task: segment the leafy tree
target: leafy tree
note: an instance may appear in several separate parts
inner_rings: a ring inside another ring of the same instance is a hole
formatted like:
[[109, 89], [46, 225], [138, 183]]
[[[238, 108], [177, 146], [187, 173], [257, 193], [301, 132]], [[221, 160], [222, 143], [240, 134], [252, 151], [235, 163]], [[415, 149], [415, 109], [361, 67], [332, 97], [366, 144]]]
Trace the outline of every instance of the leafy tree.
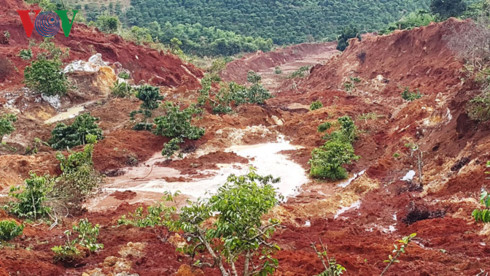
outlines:
[[433, 14], [437, 15], [442, 19], [446, 19], [450, 17], [456, 17], [461, 15], [467, 8], [467, 4], [462, 0], [431, 0], [430, 9]]
[[[202, 249], [206, 250], [212, 258], [211, 262], [218, 266], [222, 275], [239, 275], [240, 269], [237, 265], [237, 260], [243, 257], [242, 275], [269, 275], [273, 273], [279, 262], [271, 257], [271, 253], [280, 248], [269, 240], [279, 224], [278, 220], [270, 219], [265, 225], [261, 218], [280, 202], [271, 183], [280, 181], [270, 176], [259, 176], [253, 168], [247, 175], [240, 176], [230, 175], [226, 183], [219, 189], [217, 193], [208, 200], [200, 200], [188, 206], [182, 208], [179, 219], [175, 224], [175, 228], [184, 231], [190, 244], [183, 250], [194, 257], [198, 257], [197, 252]], [[201, 264], [209, 263], [199, 259], [196, 263]], [[231, 272], [225, 267], [227, 262], [231, 268]]]
[[201, 110], [193, 106], [191, 106], [182, 110], [179, 105], [176, 105], [171, 102], [166, 102], [165, 107], [166, 115], [155, 118], [154, 123], [155, 121], [156, 127], [155, 134], [172, 138], [186, 138], [196, 140], [205, 134], [205, 130], [192, 125], [192, 119], [194, 115], [199, 114]]
[[62, 174], [56, 179], [52, 194], [52, 196], [61, 202], [68, 212], [76, 212], [80, 210], [84, 201], [102, 181], [102, 177], [94, 168], [92, 159], [94, 146], [96, 139], [96, 135], [88, 135], [87, 140], [88, 144], [84, 147], [83, 151], [77, 152], [69, 152], [69, 154], [66, 158], [62, 153], [58, 153], [56, 157], [60, 162], [60, 167]]
[[118, 30], [121, 23], [120, 22], [118, 17], [117, 16], [109, 15], [102, 15], [98, 17], [95, 23], [97, 28], [102, 31], [105, 32], [110, 33], [114, 33]]
[[345, 27], [342, 31], [338, 38], [338, 41], [337, 50], [342, 51], [346, 49], [349, 44], [348, 45], [348, 40], [352, 38], [358, 38], [358, 40], [361, 40], [361, 36], [359, 30], [355, 27], [351, 25], [352, 26]]
[[8, 203], [6, 207], [9, 212], [21, 218], [27, 218], [36, 219], [44, 216], [48, 214], [50, 209], [46, 204], [48, 195], [52, 190], [54, 180], [48, 176], [38, 176], [34, 173], [30, 173], [30, 178], [25, 180], [25, 186], [23, 187], [18, 186], [10, 188], [9, 196], [15, 199], [15, 200]]
[[60, 123], [53, 129], [51, 138], [48, 142], [53, 149], [61, 150], [74, 147], [80, 145], [85, 145], [87, 142], [87, 135], [95, 135], [96, 139], [99, 140], [103, 139], [102, 131], [96, 123], [99, 119], [91, 116], [89, 113], [86, 113], [76, 117], [75, 121], [69, 126], [63, 123]]
[[5, 135], [7, 135], [15, 131], [15, 127], [13, 125], [14, 121], [15, 123], [17, 119], [16, 115], [12, 114], [5, 114], [0, 116], [0, 143], [2, 142], [4, 134]]
[[33, 89], [41, 93], [52, 96], [53, 95], [62, 95], [66, 94], [68, 87], [68, 82], [64, 73], [62, 72], [61, 67], [62, 63], [58, 60], [55, 59], [51, 60], [47, 59], [44, 57], [38, 57], [38, 59], [32, 62], [31, 65], [26, 67], [24, 73], [25, 83], [28, 87]]
[[9, 241], [22, 234], [24, 227], [13, 220], [1, 220], [0, 223], [0, 241]]

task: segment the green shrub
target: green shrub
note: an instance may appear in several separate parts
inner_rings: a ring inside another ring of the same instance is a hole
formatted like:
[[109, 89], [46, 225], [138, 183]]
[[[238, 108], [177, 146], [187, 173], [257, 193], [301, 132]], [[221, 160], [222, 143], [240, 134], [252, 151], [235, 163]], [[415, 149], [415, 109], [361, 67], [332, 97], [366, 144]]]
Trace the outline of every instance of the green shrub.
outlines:
[[83, 151], [77, 152], [71, 152], [66, 158], [62, 153], [58, 153], [56, 157], [60, 162], [60, 168], [62, 173], [56, 180], [52, 194], [56, 199], [60, 200], [69, 212], [75, 212], [80, 210], [84, 201], [102, 181], [102, 177], [94, 168], [92, 158], [95, 139], [95, 135], [89, 135], [88, 140], [89, 144], [84, 147]]
[[316, 253], [318, 258], [319, 258], [323, 265], [325, 270], [321, 273], [314, 276], [338, 276], [343, 274], [346, 270], [342, 265], [338, 264], [335, 258], [329, 258], [326, 246], [325, 247], [321, 241], [320, 243], [322, 252], [317, 249], [317, 245], [314, 243], [310, 246], [314, 249]]
[[[485, 223], [489, 223], [490, 221], [490, 195], [487, 191], [483, 190], [481, 194], [480, 201], [481, 203], [484, 207], [484, 209], [475, 209], [472, 213], [472, 215], [477, 223], [480, 221]], [[489, 163], [487, 163], [487, 167], [490, 167]]]
[[274, 187], [270, 184], [280, 181], [270, 176], [259, 176], [253, 168], [249, 174], [241, 176], [230, 175], [224, 185], [219, 188], [217, 193], [208, 200], [200, 200], [188, 206], [182, 208], [178, 220], [172, 230], [183, 230], [188, 238], [189, 245], [182, 249], [186, 253], [194, 257], [195, 249], [206, 250], [210, 255], [215, 256], [214, 260], [223, 274], [227, 271], [224, 266], [225, 261], [234, 268], [238, 258], [243, 259], [247, 264], [254, 260], [255, 267], [244, 267], [243, 275], [271, 275], [277, 267], [278, 261], [270, 256], [280, 248], [270, 240], [279, 223], [276, 219], [270, 219], [266, 222], [261, 218], [280, 202]]
[[403, 99], [409, 101], [413, 101], [422, 97], [422, 95], [418, 89], [417, 88], [417, 92], [411, 92], [409, 87], [406, 87], [402, 93], [401, 95]]
[[316, 101], [310, 104], [310, 109], [311, 111], [319, 109], [323, 107], [323, 106], [322, 102], [318, 101]]
[[416, 27], [427, 26], [432, 22], [436, 22], [436, 17], [428, 12], [424, 10], [421, 10], [409, 13], [408, 15], [403, 17], [398, 21], [389, 25], [386, 29], [380, 31], [380, 34], [388, 34], [398, 29], [402, 30], [411, 29]]
[[55, 253], [54, 260], [57, 262], [71, 263], [75, 262], [84, 257], [84, 255], [82, 252], [84, 249], [90, 252], [95, 252], [100, 250], [104, 248], [103, 244], [97, 242], [99, 234], [100, 226], [98, 225], [93, 226], [87, 219], [81, 219], [78, 224], [73, 226], [73, 231], [77, 233], [78, 237], [70, 241], [70, 237], [72, 234], [72, 232], [68, 230], [65, 233], [67, 240], [64, 245], [56, 246], [51, 249]]
[[174, 198], [179, 194], [177, 193], [173, 194], [167, 193], [164, 198], [166, 200], [154, 206], [148, 206], [145, 214], [143, 207], [139, 207], [134, 212], [127, 215], [123, 215], [118, 221], [118, 225], [129, 225], [142, 228], [149, 227], [167, 226], [167, 227], [171, 226], [172, 216], [178, 209], [174, 206], [166, 206], [165, 202], [172, 202], [175, 204]]
[[338, 38], [338, 41], [337, 50], [342, 51], [346, 49], [349, 44], [348, 45], [348, 40], [352, 38], [358, 38], [359, 42], [361, 40], [361, 36], [360, 33], [356, 27], [352, 26], [349, 26], [344, 28]]
[[19, 57], [24, 60], [28, 60], [32, 59], [33, 55], [31, 49], [21, 49], [19, 53]]
[[17, 121], [17, 119], [16, 115], [12, 114], [5, 114], [0, 116], [0, 143], [2, 142], [4, 134], [5, 135], [7, 135], [15, 131], [15, 126], [14, 128], [13, 123]]
[[275, 74], [279, 74], [277, 75], [282, 74], [282, 71], [280, 67], [278, 66], [275, 67], [275, 72], [274, 70]]
[[129, 83], [116, 81], [114, 84], [114, 87], [111, 88], [112, 94], [114, 96], [122, 98], [131, 96], [132, 92], [132, 86], [128, 84]]
[[127, 80], [131, 78], [129, 73], [127, 71], [123, 71], [119, 73], [118, 76], [119, 78]]
[[1, 220], [0, 223], [0, 241], [9, 241], [22, 234], [24, 228], [22, 225], [18, 225], [14, 220]]
[[33, 89], [40, 93], [52, 96], [53, 95], [62, 95], [66, 94], [68, 87], [68, 82], [65, 75], [61, 69], [62, 63], [58, 60], [54, 59], [50, 60], [43, 57], [38, 57], [38, 59], [32, 62], [31, 65], [26, 67], [24, 73], [25, 83], [28, 87]]
[[[357, 129], [352, 119], [348, 116], [345, 116], [338, 118], [340, 129], [329, 134], [326, 134], [324, 138], [329, 140], [322, 146], [315, 149], [311, 152], [312, 157], [309, 161], [310, 167], [310, 175], [315, 178], [335, 180], [345, 179], [348, 175], [347, 171], [342, 166], [346, 164], [350, 164], [353, 160], [357, 160], [359, 157], [354, 154], [354, 150], [352, 143], [357, 137]], [[332, 125], [328, 123], [324, 123], [317, 129], [321, 132], [328, 130]]]
[[253, 84], [252, 85], [251, 87], [247, 89], [246, 97], [247, 98], [243, 101], [247, 103], [259, 104], [263, 104], [265, 100], [272, 98], [272, 96], [267, 89], [264, 88], [260, 82], [261, 82], [261, 76], [252, 71], [249, 71], [247, 77], [247, 81]]
[[330, 122], [325, 122], [321, 124], [318, 127], [318, 132], [324, 132], [331, 128], [331, 126], [332, 126]]
[[433, 14], [438, 16], [440, 19], [444, 20], [450, 17], [456, 17], [461, 15], [467, 9], [467, 5], [465, 1], [461, 0], [431, 0], [430, 9]]
[[196, 140], [203, 136], [205, 132], [204, 128], [199, 128], [195, 126], [192, 126], [192, 120], [193, 116], [201, 113], [201, 110], [193, 106], [191, 106], [182, 110], [179, 105], [176, 105], [170, 102], [166, 102], [165, 107], [166, 115], [155, 118], [154, 123], [155, 121], [156, 127], [155, 134], [172, 138], [187, 138], [192, 140]]
[[78, 115], [72, 125], [67, 126], [65, 123], [60, 123], [53, 129], [51, 138], [48, 142], [53, 149], [62, 150], [80, 145], [84, 145], [87, 144], [87, 135], [95, 135], [97, 141], [103, 139], [102, 131], [96, 123], [99, 119], [91, 116], [88, 112], [79, 116]]
[[95, 24], [98, 29], [103, 32], [111, 33], [115, 33], [118, 29], [121, 24], [118, 17], [117, 16], [107, 15], [101, 15], [99, 16], [98, 16], [96, 21]]
[[348, 175], [347, 170], [341, 166], [345, 164], [350, 164], [352, 160], [356, 160], [359, 158], [354, 153], [354, 149], [351, 144], [337, 140], [327, 141], [323, 146], [312, 150], [312, 157], [309, 162], [311, 166], [310, 175], [315, 178], [335, 180], [345, 179]]
[[310, 71], [311, 67], [312, 66], [302, 66], [297, 70], [292, 73], [287, 77], [290, 79], [299, 78], [303, 78], [305, 77], [305, 73]]
[[149, 85], [144, 85], [136, 89], [136, 96], [139, 100], [143, 101], [140, 108], [143, 109], [152, 110], [156, 109], [160, 105], [159, 101], [163, 100], [165, 98], [160, 94], [160, 90], [158, 87], [154, 87]]
[[52, 190], [54, 180], [48, 176], [38, 176], [34, 173], [30, 173], [30, 178], [25, 180], [25, 187], [11, 187], [10, 189], [9, 196], [15, 199], [7, 204], [6, 209], [11, 213], [21, 218], [37, 219], [48, 214], [50, 210], [50, 208], [46, 206], [47, 196]]
[[468, 113], [469, 117], [473, 120], [482, 121], [482, 122], [490, 120], [490, 90], [489, 90], [485, 92], [484, 92], [480, 95], [474, 98], [468, 103], [467, 108]]
[[162, 155], [167, 157], [170, 158], [174, 153], [180, 149], [180, 147], [179, 145], [185, 141], [182, 138], [178, 137], [176, 138], [172, 138], [169, 142], [164, 145], [164, 147], [162, 151]]

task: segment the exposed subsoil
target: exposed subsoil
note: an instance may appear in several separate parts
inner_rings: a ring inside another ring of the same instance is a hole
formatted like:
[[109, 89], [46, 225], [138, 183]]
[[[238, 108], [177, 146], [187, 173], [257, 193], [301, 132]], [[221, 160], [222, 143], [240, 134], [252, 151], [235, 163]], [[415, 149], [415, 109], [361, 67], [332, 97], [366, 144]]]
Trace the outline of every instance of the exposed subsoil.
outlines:
[[[263, 105], [246, 105], [238, 108], [235, 114], [218, 116], [206, 113], [195, 124], [206, 128], [206, 135], [198, 141], [185, 141], [185, 158], [153, 164], [156, 168], [180, 173], [178, 178], [169, 173], [158, 177], [177, 182], [194, 180], [205, 170], [216, 170], [219, 164], [246, 164], [251, 160], [223, 150], [235, 144], [250, 145], [276, 141], [280, 133], [291, 143], [303, 148], [281, 152], [307, 170], [311, 150], [323, 143], [322, 135], [316, 131], [319, 124], [346, 115], [354, 118], [360, 135], [354, 146], [360, 161], [346, 167], [351, 173], [351, 179], [337, 182], [311, 181], [302, 186], [298, 194], [274, 209], [270, 215], [280, 218], [284, 226], [272, 237], [282, 249], [274, 255], [280, 262], [275, 275], [311, 275], [322, 272], [322, 265], [310, 245], [321, 240], [328, 248], [329, 254], [347, 269], [346, 275], [376, 275], [382, 271], [395, 241], [411, 233], [418, 233], [406, 252], [386, 275], [476, 275], [482, 269], [490, 272], [489, 228], [471, 220], [472, 209], [477, 208], [480, 189], [490, 184], [484, 175], [486, 161], [490, 159], [490, 125], [471, 121], [466, 114], [465, 105], [475, 93], [474, 83], [460, 82], [462, 63], [446, 46], [446, 37], [463, 22], [451, 19], [445, 22], [385, 36], [370, 36], [359, 42], [352, 41], [345, 53], [337, 54], [332, 44], [308, 44], [279, 50], [273, 53], [256, 53], [233, 63], [223, 72], [225, 79], [241, 82], [249, 69], [261, 72], [275, 96]], [[101, 192], [108, 203], [101, 211], [91, 210], [80, 216], [68, 218], [50, 231], [49, 225], [27, 223], [23, 235], [0, 249], [0, 275], [112, 275], [123, 272], [145, 275], [220, 275], [217, 269], [190, 269], [191, 260], [175, 250], [182, 240], [179, 235], [159, 228], [115, 227], [119, 218], [140, 206], [151, 204], [164, 194], [138, 192], [121, 186], [119, 192]], [[202, 72], [172, 56], [122, 41], [119, 37], [106, 35], [82, 26], [76, 26], [69, 40], [58, 35], [55, 43], [71, 47], [71, 59], [86, 58], [99, 51], [110, 62], [118, 61], [133, 72], [136, 81], [143, 80], [165, 86], [161, 91], [171, 100], [185, 97], [186, 101], [197, 98], [198, 79]], [[138, 108], [137, 100], [105, 98], [85, 108], [99, 119], [105, 138], [96, 145], [94, 159], [96, 169], [107, 175], [102, 189], [120, 174], [132, 168], [141, 169], [159, 153], [167, 139], [149, 133], [130, 130], [129, 112]], [[3, 148], [0, 154], [0, 187], [4, 189], [22, 183], [30, 170], [55, 175], [59, 173], [54, 151], [43, 146], [36, 155], [22, 155], [35, 136], [45, 140], [54, 126], [42, 123], [58, 112], [45, 102], [37, 102], [28, 95], [10, 104], [20, 112], [16, 133], [7, 138], [11, 147], [17, 148], [16, 154]], [[85, 217], [102, 226], [99, 241], [105, 245], [103, 250], [86, 258], [74, 268], [53, 263], [51, 247], [63, 243], [63, 232], [80, 219]], [[21, 1], [8, 0], [0, 22], [0, 32], [6, 27], [12, 35], [10, 45], [0, 45], [0, 53], [5, 54], [19, 69], [28, 64], [15, 56], [27, 43], [23, 29], [12, 10], [26, 7]], [[422, 186], [417, 177], [410, 181], [400, 180], [411, 170], [416, 170], [416, 162], [404, 144], [416, 142], [424, 153]], [[315, 65], [306, 77], [292, 80], [272, 73], [277, 65], [292, 71], [306, 64]], [[400, 94], [405, 86], [420, 90], [424, 97], [412, 102], [402, 101]], [[0, 96], [20, 85], [22, 73], [14, 73], [2, 85]], [[350, 91], [345, 91], [344, 83], [357, 76], [361, 81]], [[308, 112], [309, 103], [319, 100], [325, 107]], [[10, 217], [4, 212], [0, 212], [0, 218]], [[374, 117], [362, 116], [374, 112]]]

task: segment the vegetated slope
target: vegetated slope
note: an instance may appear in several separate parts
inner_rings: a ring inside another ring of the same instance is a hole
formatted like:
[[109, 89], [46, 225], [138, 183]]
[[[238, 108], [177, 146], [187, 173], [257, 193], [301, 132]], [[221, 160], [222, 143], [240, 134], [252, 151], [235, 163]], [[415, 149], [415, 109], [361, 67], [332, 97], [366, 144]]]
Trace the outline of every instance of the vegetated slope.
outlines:
[[297, 43], [304, 42], [310, 37], [318, 40], [326, 38], [335, 39], [335, 35], [345, 26], [351, 24], [357, 25], [363, 30], [370, 31], [377, 30], [386, 25], [399, 19], [410, 12], [419, 9], [427, 9], [430, 2], [429, 0], [362, 1], [320, 0], [307, 1], [287, 0], [274, 1], [264, 0], [229, 1], [219, 0], [206, 1], [200, 0], [185, 1], [167, 0], [131, 0], [131, 6], [126, 15], [129, 24], [143, 26], [152, 21], [158, 21], [162, 27], [167, 22], [174, 24], [190, 24], [199, 23], [207, 27], [214, 27], [225, 30], [233, 31], [239, 34], [258, 37], [271, 38], [277, 44]]
[[[177, 56], [127, 41], [116, 35], [109, 35], [75, 22], [69, 37], [64, 37], [62, 30], [53, 38], [56, 44], [69, 50], [70, 56], [65, 62], [80, 59], [86, 60], [95, 53], [100, 53], [105, 61], [121, 63], [123, 68], [130, 70], [136, 83], [142, 81], [157, 85], [173, 87], [185, 86], [191, 90], [200, 86], [198, 78], [202, 77], [202, 72], [193, 65], [185, 63]], [[5, 45], [0, 45], [0, 56], [7, 58], [17, 69], [7, 76], [6, 84], [13, 85], [22, 83], [23, 77], [23, 69], [31, 62], [23, 60], [18, 56], [21, 49], [27, 49], [30, 41], [41, 42], [43, 38], [34, 30], [30, 39], [26, 35], [20, 17], [15, 10], [32, 8], [36, 7], [27, 5], [21, 0], [8, 0], [4, 4], [7, 8], [0, 11], [0, 32], [8, 31], [10, 35], [9, 43]], [[38, 51], [37, 47], [33, 47], [33, 52], [35, 56]]]

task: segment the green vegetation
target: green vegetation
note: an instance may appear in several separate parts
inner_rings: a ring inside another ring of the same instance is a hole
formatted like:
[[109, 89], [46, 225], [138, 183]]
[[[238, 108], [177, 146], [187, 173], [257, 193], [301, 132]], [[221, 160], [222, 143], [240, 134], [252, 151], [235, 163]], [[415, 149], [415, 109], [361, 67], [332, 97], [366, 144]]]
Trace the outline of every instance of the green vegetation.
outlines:
[[356, 84], [359, 84], [361, 81], [362, 80], [358, 77], [350, 77], [350, 81], [347, 81], [343, 84], [344, 88], [347, 92], [350, 92], [356, 88]]
[[413, 238], [415, 238], [417, 234], [413, 233], [408, 236], [404, 237], [400, 240], [398, 241], [399, 245], [394, 244], [394, 250], [391, 252], [396, 255], [393, 256], [391, 255], [388, 256], [388, 260], [383, 261], [388, 264], [385, 268], [380, 275], [381, 276], [385, 274], [391, 266], [395, 263], [399, 263], [398, 257], [399, 259], [400, 255], [406, 253], [406, 249]]
[[5, 114], [0, 116], [0, 143], [2, 142], [4, 134], [5, 135], [7, 135], [15, 131], [15, 127], [14, 127], [13, 123], [17, 121], [17, 119], [16, 115], [12, 114]]
[[433, 14], [437, 15], [440, 19], [444, 20], [450, 17], [457, 17], [463, 14], [463, 13], [467, 8], [467, 4], [462, 0], [431, 0], [430, 9]]
[[126, 82], [122, 82], [116, 81], [114, 84], [114, 85], [111, 90], [113, 96], [121, 98], [129, 97], [132, 95], [133, 91], [132, 87]]
[[486, 121], [490, 120], [490, 89], [489, 91], [483, 92], [481, 95], [477, 96], [470, 101], [467, 107], [468, 111], [468, 114], [471, 119], [479, 121]]
[[180, 146], [178, 146], [184, 142], [184, 140], [180, 137], [175, 137], [177, 138], [172, 138], [170, 141], [165, 144], [163, 149], [162, 151], [162, 155], [168, 157], [168, 158], [172, 157], [173, 154], [180, 149]]
[[142, 103], [139, 110], [130, 112], [130, 116], [131, 120], [135, 120], [135, 114], [143, 114], [144, 120], [136, 124], [132, 129], [139, 130], [150, 130], [153, 128], [153, 124], [148, 122], [148, 120], [152, 115], [152, 110], [157, 109], [160, 105], [160, 101], [165, 98], [160, 94], [160, 90], [158, 87], [154, 87], [149, 85], [144, 85], [136, 88], [136, 97], [143, 102]]
[[[176, 37], [183, 42], [183, 51], [187, 52], [185, 45], [191, 42], [199, 44], [202, 36], [203, 45], [218, 44], [229, 45], [225, 48], [236, 48], [239, 41], [263, 38], [271, 38], [275, 44], [287, 44], [304, 42], [310, 40], [321, 40], [325, 39], [334, 40], [340, 33], [342, 27], [352, 25], [363, 26], [363, 31], [369, 32], [381, 29], [389, 23], [394, 22], [410, 12], [420, 9], [429, 9], [429, 0], [361, 1], [348, 0], [320, 1], [321, 0], [303, 1], [284, 0], [278, 1], [255, 0], [235, 1], [213, 0], [208, 1], [200, 0], [183, 1], [171, 0], [132, 0], [132, 6], [125, 15], [128, 25], [144, 26], [150, 29], [156, 25], [148, 22], [157, 21], [161, 27], [161, 32], [168, 33], [164, 36], [158, 36], [160, 41], [166, 43], [172, 38]], [[211, 32], [224, 32], [220, 30], [231, 31], [246, 37], [235, 37], [230, 34], [222, 37], [219, 44]], [[181, 26], [177, 24], [186, 24]]]
[[154, 121], [156, 125], [155, 134], [171, 138], [186, 138], [196, 140], [203, 136], [205, 132], [204, 128], [200, 128], [192, 125], [192, 119], [194, 115], [200, 114], [203, 111], [193, 106], [191, 106], [182, 110], [179, 105], [176, 105], [171, 102], [166, 102], [165, 107], [166, 116], [157, 117]]
[[411, 13], [401, 18], [399, 21], [392, 23], [386, 28], [381, 31], [380, 30], [380, 34], [388, 34], [398, 29], [401, 30], [407, 30], [412, 29], [416, 27], [427, 26], [432, 22], [436, 22], [436, 17], [428, 12], [424, 10], [419, 10]]
[[68, 82], [64, 74], [61, 69], [62, 63], [58, 60], [53, 60], [47, 59], [43, 57], [38, 57], [38, 59], [32, 62], [31, 65], [26, 67], [24, 72], [25, 82], [28, 87], [33, 89], [40, 93], [52, 96], [53, 95], [63, 95], [67, 92], [68, 86]]
[[51, 249], [55, 254], [54, 258], [55, 262], [61, 262], [69, 264], [78, 261], [84, 257], [85, 250], [91, 252], [95, 252], [103, 249], [104, 245], [100, 243], [97, 243], [100, 228], [99, 224], [94, 226], [86, 219], [81, 219], [78, 224], [73, 226], [73, 231], [78, 234], [77, 238], [70, 240], [70, 236], [74, 234], [70, 230], [65, 231], [65, 235], [67, 239], [64, 245], [56, 246]]
[[321, 124], [318, 127], [318, 132], [322, 132], [321, 133], [326, 131], [332, 127], [330, 126], [332, 126], [330, 122], [325, 122]]
[[19, 57], [24, 60], [28, 60], [32, 59], [33, 55], [31, 49], [21, 49], [19, 53]]
[[58, 153], [56, 157], [60, 162], [60, 167], [62, 174], [56, 179], [53, 191], [52, 196], [61, 202], [68, 212], [76, 212], [80, 210], [84, 201], [102, 181], [102, 177], [94, 168], [92, 158], [94, 146], [96, 139], [96, 135], [88, 135], [87, 140], [88, 144], [84, 147], [83, 151], [77, 152], [69, 152], [69, 154], [66, 158], [62, 153]]
[[85, 113], [76, 117], [75, 121], [71, 125], [67, 126], [65, 123], [60, 123], [53, 129], [50, 140], [48, 142], [53, 149], [62, 150], [80, 145], [84, 145], [87, 144], [87, 135], [95, 135], [97, 141], [103, 139], [102, 131], [96, 123], [99, 119], [91, 116], [89, 113]]
[[[201, 81], [202, 88], [200, 91], [200, 96], [198, 100], [198, 105], [202, 107], [206, 106], [207, 104], [211, 105], [213, 113], [229, 113], [233, 111], [233, 107], [248, 103], [255, 104], [263, 104], [268, 99], [272, 97], [268, 90], [263, 87], [261, 83], [261, 76], [251, 70], [247, 76], [247, 80], [252, 84], [249, 88], [232, 82], [228, 83], [222, 82], [218, 75], [214, 74], [207, 74]], [[215, 91], [212, 86], [217, 83], [219, 83], [220, 89]]]
[[118, 76], [119, 78], [127, 80], [131, 78], [130, 73], [126, 71], [123, 71], [119, 73]]
[[179, 229], [184, 231], [189, 243], [182, 251], [194, 257], [200, 257], [197, 252], [204, 249], [213, 259], [209, 261], [198, 259], [195, 264], [211, 263], [217, 265], [223, 275], [230, 275], [224, 265], [225, 261], [232, 269], [232, 275], [238, 275], [236, 264], [239, 258], [243, 260], [243, 275], [269, 275], [273, 273], [279, 262], [270, 255], [280, 248], [269, 240], [279, 224], [278, 220], [270, 219], [265, 223], [261, 218], [280, 202], [275, 190], [271, 184], [280, 181], [270, 176], [259, 176], [253, 168], [247, 175], [240, 176], [230, 175], [226, 183], [218, 189], [217, 193], [208, 200], [199, 200], [181, 209], [180, 217], [175, 224], [175, 230]]
[[316, 102], [312, 102], [310, 105], [310, 111], [312, 111], [322, 108], [323, 106], [322, 102], [318, 101], [314, 101]]
[[30, 178], [25, 180], [25, 187], [11, 187], [9, 194], [9, 196], [15, 199], [14, 201], [10, 201], [5, 207], [9, 212], [21, 218], [37, 219], [47, 215], [50, 209], [46, 204], [48, 194], [51, 192], [53, 186], [54, 180], [48, 176], [38, 176], [31, 172]]
[[16, 221], [12, 220], [1, 220], [0, 223], [0, 241], [9, 241], [22, 234], [24, 228], [23, 225], [19, 225]]
[[404, 91], [401, 94], [402, 98], [407, 101], [413, 101], [422, 97], [422, 95], [418, 89], [416, 91], [412, 92], [409, 87], [405, 87]]
[[111, 33], [115, 33], [119, 28], [121, 24], [118, 17], [116, 16], [104, 15], [100, 15], [95, 22], [96, 27], [100, 30], [104, 32]]
[[[354, 150], [352, 143], [356, 138], [356, 128], [354, 123], [349, 116], [339, 117], [338, 121], [340, 129], [329, 134], [326, 134], [324, 138], [329, 140], [324, 145], [312, 151], [312, 157], [309, 162], [311, 166], [310, 175], [315, 178], [335, 180], [343, 179], [347, 178], [348, 174], [346, 170], [342, 166], [345, 164], [350, 164], [353, 160], [357, 160], [359, 157], [354, 154]], [[329, 122], [320, 125], [318, 131], [323, 132], [330, 128]]]
[[348, 40], [352, 38], [358, 38], [358, 40], [361, 40], [361, 35], [358, 29], [352, 25], [349, 26], [344, 28], [338, 38], [338, 44], [336, 49], [340, 51], [344, 51], [347, 47], [349, 45]]
[[321, 273], [314, 276], [338, 276], [343, 274], [346, 270], [342, 265], [338, 264], [337, 263], [335, 258], [331, 258], [328, 256], [328, 252], [326, 247], [320, 240], [321, 250], [322, 251], [319, 251], [316, 244], [312, 242], [311, 246], [315, 251], [318, 257], [321, 261], [323, 265], [325, 270]]
[[282, 71], [280, 67], [278, 66], [276, 66], [275, 69], [274, 73], [278, 75], [283, 73], [282, 72]]
[[[472, 213], [472, 215], [476, 222], [480, 221], [485, 223], [489, 223], [490, 221], [490, 194], [485, 190], [483, 190], [481, 194], [480, 201], [481, 203], [484, 207], [484, 209], [475, 209]], [[490, 168], [490, 162], [487, 162], [487, 168]], [[488, 172], [485, 173], [488, 174]]]
[[118, 225], [129, 225], [142, 228], [149, 227], [156, 227], [161, 226], [172, 227], [172, 215], [176, 213], [177, 209], [175, 206], [167, 206], [165, 203], [170, 202], [176, 203], [174, 199], [179, 193], [174, 194], [166, 193], [164, 201], [154, 206], [148, 206], [145, 214], [143, 207], [138, 207], [135, 212], [127, 215], [123, 215], [118, 221]]
[[289, 75], [288, 78], [292, 79], [297, 78], [304, 78], [307, 72], [309, 73], [311, 66], [302, 66], [297, 70]]

